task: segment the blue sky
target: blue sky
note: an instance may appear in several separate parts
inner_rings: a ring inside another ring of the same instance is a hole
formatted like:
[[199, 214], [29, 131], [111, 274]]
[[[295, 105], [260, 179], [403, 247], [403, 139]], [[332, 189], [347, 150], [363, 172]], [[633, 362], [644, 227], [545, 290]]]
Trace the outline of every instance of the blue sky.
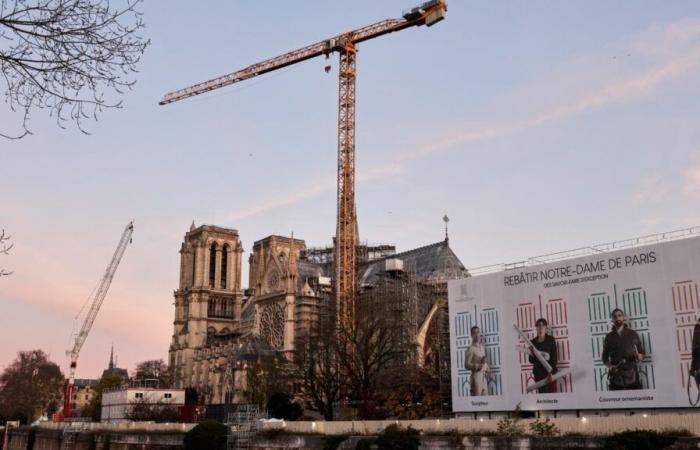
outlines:
[[[443, 239], [442, 214], [450, 216], [450, 244], [467, 267], [519, 260], [530, 256], [700, 224], [700, 58], [700, 3], [693, 1], [651, 2], [451, 2], [446, 20], [433, 27], [411, 29], [360, 44], [358, 58], [357, 202], [361, 240], [393, 243], [402, 251]], [[86, 136], [74, 128], [60, 130], [41, 111], [34, 112], [31, 125], [35, 134], [21, 141], [1, 141], [0, 224], [13, 236], [15, 247], [0, 265], [16, 273], [1, 280], [0, 367], [8, 364], [19, 349], [44, 348], [63, 368], [74, 317], [101, 275], [128, 220], [135, 219], [134, 243], [128, 250], [79, 362], [78, 377], [97, 377], [106, 363], [112, 341], [121, 365], [131, 369], [137, 361], [167, 356], [173, 318], [172, 293], [177, 286], [179, 246], [192, 220], [238, 229], [247, 253], [253, 242], [270, 234], [294, 234], [313, 246], [329, 244], [335, 228], [337, 57], [331, 57], [332, 72], [325, 74], [323, 57], [234, 86], [165, 107], [156, 105], [162, 94], [385, 18], [398, 17], [413, 1], [347, 2], [150, 2], [143, 5], [147, 36], [153, 40], [143, 59], [135, 89], [124, 96], [125, 108], [104, 113]], [[19, 118], [1, 107], [0, 126], [8, 132]]]

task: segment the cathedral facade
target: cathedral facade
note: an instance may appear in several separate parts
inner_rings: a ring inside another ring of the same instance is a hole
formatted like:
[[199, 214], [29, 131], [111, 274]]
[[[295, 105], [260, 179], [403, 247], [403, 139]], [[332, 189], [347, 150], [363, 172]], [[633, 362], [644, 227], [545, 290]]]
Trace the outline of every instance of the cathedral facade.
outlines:
[[[175, 294], [175, 318], [169, 357], [175, 388], [194, 388], [203, 404], [220, 404], [240, 401], [240, 391], [245, 388], [246, 366], [262, 354], [276, 354], [291, 361], [295, 351], [295, 339], [307, 330], [319, 307], [332, 299], [332, 249], [307, 249], [304, 240], [275, 235], [256, 241], [248, 258], [249, 268], [248, 289], [241, 288], [243, 246], [237, 231], [210, 225], [195, 227], [193, 223], [184, 239], [180, 252], [180, 282]], [[357, 270], [360, 296], [406, 282], [401, 280], [416, 280], [429, 295], [414, 295], [407, 335], [419, 350], [415, 360], [425, 365], [436, 345], [428, 345], [431, 340], [440, 345], [438, 315], [446, 321], [446, 280], [468, 276], [468, 272], [449, 247], [449, 240], [397, 254], [393, 246], [361, 247], [357, 253], [365, 256]]]

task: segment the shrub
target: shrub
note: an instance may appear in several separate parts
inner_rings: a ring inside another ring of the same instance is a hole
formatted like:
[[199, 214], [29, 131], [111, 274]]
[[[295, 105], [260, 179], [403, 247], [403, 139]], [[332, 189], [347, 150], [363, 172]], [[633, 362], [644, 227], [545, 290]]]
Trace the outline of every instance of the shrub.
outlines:
[[560, 431], [555, 424], [551, 422], [549, 418], [547, 418], [544, 420], [538, 419], [534, 422], [530, 423], [529, 427], [532, 434], [536, 436], [541, 436], [546, 437], [559, 435]]
[[676, 441], [676, 437], [662, 434], [652, 430], [629, 430], [620, 433], [616, 433], [605, 438], [605, 444], [604, 449], [609, 450], [623, 450], [627, 449], [642, 450], [656, 450], [670, 447]]
[[341, 435], [331, 435], [323, 437], [324, 445], [323, 450], [336, 450], [341, 443], [347, 439], [347, 436]]
[[416, 430], [410, 427], [406, 429], [402, 428], [397, 425], [390, 425], [381, 432], [375, 440], [379, 450], [418, 450], [420, 446], [419, 432]]
[[666, 436], [675, 437], [691, 437], [695, 436], [690, 430], [683, 428], [666, 428], [661, 431], [662, 434]]
[[225, 450], [227, 442], [227, 427], [220, 423], [215, 421], [204, 421], [197, 425], [185, 434], [184, 441], [184, 446], [185, 450]]
[[520, 402], [516, 406], [515, 410], [511, 413], [511, 417], [504, 417], [500, 419], [497, 425], [497, 433], [498, 435], [510, 437], [511, 436], [516, 436], [524, 434], [524, 431], [522, 427], [518, 422], [520, 421], [521, 417], [521, 413]]
[[375, 439], [371, 438], [363, 438], [358, 441], [356, 445], [355, 450], [371, 450], [371, 446], [375, 443]]
[[267, 403], [267, 409], [271, 417], [292, 421], [299, 419], [303, 413], [303, 408], [297, 403], [292, 401], [291, 396], [286, 393], [276, 392], [272, 394]]

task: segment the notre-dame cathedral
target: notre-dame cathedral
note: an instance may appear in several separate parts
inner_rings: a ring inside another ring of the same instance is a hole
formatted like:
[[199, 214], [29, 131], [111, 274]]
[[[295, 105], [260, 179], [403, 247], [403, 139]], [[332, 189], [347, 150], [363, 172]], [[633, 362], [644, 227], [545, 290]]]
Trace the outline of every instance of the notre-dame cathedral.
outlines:
[[[241, 287], [241, 272], [244, 249], [237, 230], [208, 225], [196, 227], [193, 222], [182, 243], [179, 286], [175, 293], [175, 310], [174, 329], [169, 355], [175, 386], [181, 388], [194, 388], [206, 404], [219, 404], [239, 401], [238, 394], [244, 386], [246, 363], [265, 353], [281, 355], [291, 360], [295, 351], [295, 338], [307, 328], [315, 312], [323, 302], [332, 301], [333, 248], [307, 248], [303, 240], [274, 235], [255, 242], [248, 259], [249, 269], [248, 289]], [[412, 341], [416, 362], [421, 365], [435, 364], [449, 367], [449, 345], [446, 298], [446, 284], [448, 280], [469, 276], [468, 272], [450, 248], [447, 236], [446, 240], [398, 254], [392, 245], [358, 246], [358, 300], [362, 301], [362, 293], [392, 288], [391, 292], [412, 292], [406, 299], [400, 313], [412, 312], [407, 317], [407, 334]], [[394, 289], [409, 284], [423, 289]]]

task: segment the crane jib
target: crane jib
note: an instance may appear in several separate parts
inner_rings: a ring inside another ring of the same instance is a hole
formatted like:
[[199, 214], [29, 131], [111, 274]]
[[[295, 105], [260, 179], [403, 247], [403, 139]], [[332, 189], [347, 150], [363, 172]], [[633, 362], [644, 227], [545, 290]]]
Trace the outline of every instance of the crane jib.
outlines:
[[356, 44], [379, 36], [397, 31], [413, 26], [427, 25], [431, 26], [443, 19], [447, 8], [444, 0], [431, 0], [404, 13], [402, 19], [387, 19], [322, 41], [249, 66], [241, 70], [196, 84], [189, 87], [165, 94], [159, 105], [165, 105], [243, 81], [250, 78], [319, 56], [343, 50], [348, 44]]

